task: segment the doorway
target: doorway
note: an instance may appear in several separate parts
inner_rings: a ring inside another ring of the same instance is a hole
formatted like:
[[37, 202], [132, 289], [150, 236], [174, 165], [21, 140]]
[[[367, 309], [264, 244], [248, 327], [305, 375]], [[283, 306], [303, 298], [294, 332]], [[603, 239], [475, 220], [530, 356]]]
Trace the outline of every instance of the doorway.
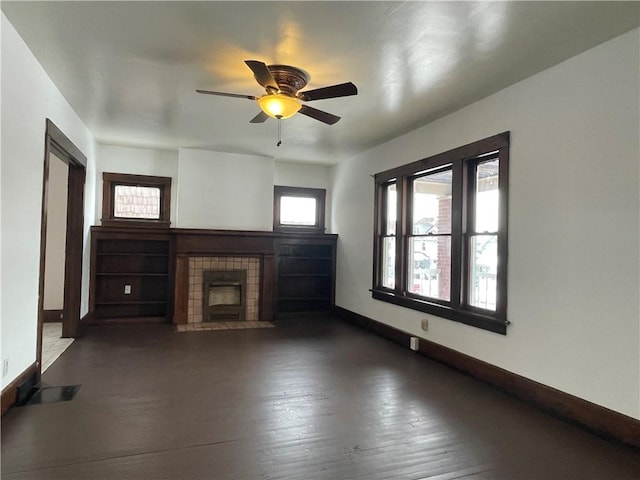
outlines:
[[[37, 363], [39, 375], [42, 369], [43, 339], [44, 322], [47, 316], [58, 316], [62, 323], [61, 336], [67, 338], [76, 338], [81, 335], [80, 311], [82, 274], [84, 207], [84, 187], [86, 175], [86, 157], [55, 125], [51, 120], [47, 119], [46, 123], [42, 207], [40, 274], [38, 309], [38, 326]], [[55, 282], [61, 282], [63, 288], [56, 291]]]

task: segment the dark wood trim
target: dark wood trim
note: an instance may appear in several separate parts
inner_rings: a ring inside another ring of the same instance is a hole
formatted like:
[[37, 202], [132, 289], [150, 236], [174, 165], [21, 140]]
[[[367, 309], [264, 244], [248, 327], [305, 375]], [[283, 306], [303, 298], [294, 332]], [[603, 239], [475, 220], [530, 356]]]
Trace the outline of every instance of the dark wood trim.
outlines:
[[[270, 255], [274, 253], [274, 240], [281, 239], [294, 239], [299, 238], [319, 240], [337, 239], [337, 234], [301, 234], [265, 231], [250, 231], [195, 229], [179, 229], [173, 228], [168, 231], [175, 240], [175, 251], [177, 255], [184, 254], [204, 254], [213, 252], [226, 255], [243, 254], [265, 254]], [[102, 228], [101, 231], [109, 231]]]
[[2, 390], [1, 397], [1, 415], [4, 416], [9, 409], [16, 403], [18, 390], [22, 385], [28, 382], [35, 384], [39, 383], [40, 372], [38, 363], [33, 363], [19, 375], [9, 384]]
[[102, 318], [92, 318], [89, 324], [93, 326], [98, 325], [124, 325], [147, 324], [167, 324], [167, 317], [161, 316], [146, 316], [144, 317], [124, 317]]
[[46, 323], [54, 323], [61, 322], [63, 317], [63, 310], [60, 310], [55, 309], [51, 310], [44, 310], [43, 313], [43, 322]]
[[404, 262], [396, 260], [399, 258], [406, 258], [407, 248], [407, 240], [406, 236], [407, 226], [407, 197], [408, 183], [406, 178], [399, 178], [396, 182], [396, 226], [395, 249], [396, 256], [395, 267], [395, 292], [399, 295], [405, 295], [407, 287], [407, 280], [406, 275], [407, 267]]
[[174, 293], [174, 307], [172, 323], [175, 325], [188, 324], [188, 288], [182, 287], [189, 284], [189, 259], [188, 255], [176, 255], [175, 268]]
[[[171, 228], [169, 233], [175, 236], [185, 235], [200, 236], [234, 236], [251, 237], [280, 238], [301, 238], [298, 234], [287, 232], [277, 232], [262, 230], [234, 230], [210, 229], [188, 228]], [[305, 234], [304, 237], [306, 239], [310, 238], [325, 239], [329, 237], [333, 237], [337, 238], [338, 234]]]
[[161, 228], [167, 228], [171, 225], [169, 221], [150, 220], [136, 219], [109, 219], [102, 217], [101, 222], [102, 226], [111, 227], [147, 228], [154, 229]]
[[194, 234], [190, 232], [183, 234], [172, 231], [175, 239], [176, 254], [186, 254], [195, 255], [216, 253], [217, 254], [230, 256], [237, 255], [261, 255], [274, 253], [274, 237], [270, 235], [245, 235], [244, 232], [238, 231], [231, 235], [226, 233], [219, 235], [215, 232], [206, 234]]
[[91, 311], [89, 309], [81, 318], [79, 324], [79, 331], [78, 333], [81, 338], [86, 332], [86, 328], [90, 325], [92, 324], [93, 316]]
[[[386, 204], [386, 185], [379, 185], [374, 183], [374, 211], [373, 250], [374, 258], [380, 258], [382, 249], [382, 237], [387, 234], [384, 225], [386, 225], [386, 215], [385, 210], [382, 206]], [[381, 285], [382, 281], [381, 274], [381, 266], [382, 262], [372, 262], [372, 283], [371, 288], [373, 288], [377, 285]]]
[[84, 190], [86, 174], [85, 168], [69, 162], [68, 187], [67, 214], [67, 235], [65, 251], [65, 294], [62, 337], [71, 338], [79, 336], [80, 332], [80, 321], [83, 248], [84, 234]]
[[[497, 270], [497, 285], [496, 312], [502, 312], [503, 318], [507, 318], [507, 294], [508, 252], [508, 209], [509, 201], [505, 202], [499, 202], [499, 225], [498, 229], [501, 234], [498, 238], [498, 256], [502, 261], [498, 263]], [[499, 157], [499, 198], [509, 198], [509, 159], [510, 153], [509, 149], [501, 149]]]
[[85, 168], [87, 165], [87, 158], [75, 145], [50, 119], [46, 119], [46, 128], [47, 134], [59, 149], [65, 154], [73, 159], [76, 163]]
[[409, 346], [409, 334], [381, 322], [378, 322], [367, 317], [356, 313], [342, 307], [335, 305], [333, 309], [334, 315], [343, 320], [347, 321], [352, 324], [383, 337], [401, 346]]
[[261, 259], [261, 263], [262, 281], [260, 282], [259, 303], [258, 320], [270, 321], [274, 319], [274, 310], [276, 291], [275, 286], [276, 270], [275, 255], [263, 255]]
[[[463, 235], [463, 226], [466, 222], [467, 210], [465, 203], [463, 199], [467, 180], [464, 175], [464, 166], [463, 162], [454, 162], [452, 166], [452, 194], [451, 217], [451, 269], [450, 273], [451, 291], [458, 293], [451, 296], [450, 301], [452, 308], [459, 310], [461, 309], [461, 301], [466, 294], [464, 288], [466, 284], [463, 280], [462, 273], [466, 260], [464, 256], [467, 250], [464, 246]], [[455, 254], [455, 252], [460, 252], [460, 254]]]
[[[102, 217], [101, 222], [103, 226], [118, 227], [161, 228], [168, 228], [170, 224], [171, 196], [171, 185], [172, 179], [167, 177], [114, 173], [103, 172], [103, 188]], [[155, 187], [160, 189], [160, 218], [157, 220], [153, 219], [121, 218], [114, 217], [113, 202], [114, 189], [116, 185], [125, 185], [147, 187]]]
[[419, 171], [426, 170], [461, 159], [465, 159], [479, 156], [492, 151], [501, 149], [509, 146], [510, 138], [510, 132], [507, 131], [445, 152], [423, 159], [375, 174], [376, 183], [382, 183], [394, 178], [405, 176], [409, 176]]
[[[640, 448], [640, 420], [622, 414], [580, 398], [534, 381], [420, 337], [418, 352], [431, 359], [442, 363], [472, 377], [484, 382], [533, 405], [563, 420], [577, 425], [593, 433], [605, 438]], [[408, 348], [411, 335], [408, 333], [343, 308], [336, 305], [333, 312], [340, 318]]]
[[507, 333], [507, 323], [475, 312], [462, 310], [457, 310], [446, 305], [430, 301], [419, 299], [414, 296], [405, 296], [397, 295], [395, 292], [380, 288], [371, 290], [373, 300], [378, 300], [430, 314], [468, 325], [481, 328], [485, 330], [504, 335]]

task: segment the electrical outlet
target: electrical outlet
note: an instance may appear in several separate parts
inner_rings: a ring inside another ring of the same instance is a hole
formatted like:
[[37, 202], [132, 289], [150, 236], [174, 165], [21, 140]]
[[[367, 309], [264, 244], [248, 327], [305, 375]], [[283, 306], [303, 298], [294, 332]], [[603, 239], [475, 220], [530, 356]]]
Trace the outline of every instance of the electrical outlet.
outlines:
[[6, 375], [7, 376], [9, 368], [9, 359], [7, 358], [5, 359], [3, 359], [2, 366], [2, 375], [3, 379]]
[[415, 337], [411, 336], [413, 337], [410, 337], [410, 349], [414, 351], [418, 351], [419, 347], [419, 338]]
[[124, 294], [126, 295], [130, 295], [131, 293], [131, 285], [126, 284], [125, 286], [124, 284]]
[[428, 319], [423, 319], [421, 322], [421, 329], [424, 331], [428, 331]]

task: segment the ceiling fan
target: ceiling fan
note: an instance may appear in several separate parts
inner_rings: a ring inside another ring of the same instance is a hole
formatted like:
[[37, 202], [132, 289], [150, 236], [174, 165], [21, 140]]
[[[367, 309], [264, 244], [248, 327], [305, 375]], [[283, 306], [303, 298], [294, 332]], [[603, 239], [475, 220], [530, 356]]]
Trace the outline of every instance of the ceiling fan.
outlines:
[[262, 97], [197, 89], [197, 93], [237, 98], [243, 98], [256, 101], [262, 111], [252, 119], [249, 123], [262, 123], [270, 117], [278, 119], [284, 119], [289, 118], [298, 113], [308, 116], [331, 126], [339, 121], [341, 117], [302, 104], [301, 102], [357, 95], [357, 88], [353, 83], [349, 82], [301, 92], [298, 91], [306, 86], [310, 78], [306, 72], [298, 68], [286, 65], [267, 65], [262, 62], [254, 60], [245, 60], [246, 65], [253, 71], [255, 79], [267, 91]]

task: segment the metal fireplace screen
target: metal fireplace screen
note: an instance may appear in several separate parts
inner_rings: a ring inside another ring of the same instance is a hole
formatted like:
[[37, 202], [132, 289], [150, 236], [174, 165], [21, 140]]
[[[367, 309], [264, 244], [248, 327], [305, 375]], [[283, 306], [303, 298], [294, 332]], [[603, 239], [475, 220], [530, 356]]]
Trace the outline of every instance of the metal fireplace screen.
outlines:
[[246, 270], [211, 270], [203, 272], [203, 321], [207, 322], [218, 321], [241, 321], [245, 320], [246, 303]]

